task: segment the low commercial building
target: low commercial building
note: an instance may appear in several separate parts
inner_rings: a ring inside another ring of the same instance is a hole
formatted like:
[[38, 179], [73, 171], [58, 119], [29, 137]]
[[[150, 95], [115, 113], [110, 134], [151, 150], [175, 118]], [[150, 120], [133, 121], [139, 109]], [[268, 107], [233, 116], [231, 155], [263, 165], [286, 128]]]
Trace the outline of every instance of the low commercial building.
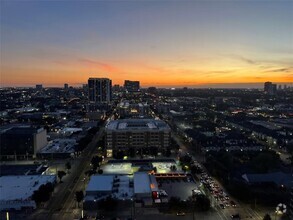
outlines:
[[56, 181], [56, 175], [23, 175], [19, 176], [0, 176], [0, 187], [1, 191], [0, 196], [0, 211], [9, 210], [35, 209], [36, 205], [35, 201], [31, 198], [34, 192], [40, 188], [40, 186], [49, 182], [54, 184]]
[[153, 204], [153, 200], [157, 199], [158, 197], [158, 190], [159, 192], [158, 185], [156, 179], [154, 175], [151, 175], [145, 172], [138, 172], [134, 174], [134, 193], [135, 199], [141, 201], [145, 206], [149, 206]]
[[88, 185], [86, 189], [86, 195], [88, 196], [92, 196], [99, 197], [105, 195], [109, 195], [112, 193], [113, 187], [114, 176], [112, 175], [96, 175], [92, 176]]
[[125, 151], [131, 148], [136, 152], [139, 150], [148, 149], [152, 147], [156, 148], [159, 150], [165, 150], [170, 146], [171, 129], [164, 121], [151, 119], [123, 119], [121, 120], [114, 120], [109, 122], [106, 126], [106, 138], [107, 156], [111, 157], [118, 151]]
[[134, 192], [136, 199], [140, 199], [151, 198], [151, 191], [152, 193], [150, 186], [150, 179], [148, 174], [143, 172], [138, 172], [134, 174]]
[[281, 186], [285, 187], [289, 189], [292, 187], [293, 187], [293, 177], [291, 173], [277, 172], [271, 172], [273, 173], [254, 174], [243, 174], [242, 177], [245, 182], [250, 185], [257, 185], [265, 183], [274, 183], [276, 186], [281, 187]]
[[48, 169], [48, 166], [41, 164], [23, 164], [19, 165], [9, 164], [2, 164], [4, 165], [0, 165], [0, 175], [3, 176], [8, 176], [27, 175], [44, 175]]
[[75, 139], [56, 139], [52, 141], [51, 141], [43, 148], [37, 154], [39, 158], [63, 158], [68, 158], [74, 155], [75, 149], [77, 143]]
[[1, 159], [7, 159], [11, 158], [16, 159], [16, 157], [19, 159], [23, 159], [31, 157], [35, 158], [38, 151], [42, 148], [47, 145], [47, 131], [43, 128], [37, 128], [29, 126], [23, 126], [19, 127], [14, 127], [8, 130], [7, 130], [0, 134], [1, 150]]
[[98, 201], [106, 198], [110, 196], [120, 201], [124, 201], [126, 200], [130, 201], [134, 201], [145, 206], [151, 206], [158, 195], [159, 191], [155, 175], [151, 175], [146, 172], [137, 172], [132, 175], [122, 174], [110, 174], [96, 175], [92, 176], [88, 185], [85, 191], [84, 208], [89, 209], [97, 209]]

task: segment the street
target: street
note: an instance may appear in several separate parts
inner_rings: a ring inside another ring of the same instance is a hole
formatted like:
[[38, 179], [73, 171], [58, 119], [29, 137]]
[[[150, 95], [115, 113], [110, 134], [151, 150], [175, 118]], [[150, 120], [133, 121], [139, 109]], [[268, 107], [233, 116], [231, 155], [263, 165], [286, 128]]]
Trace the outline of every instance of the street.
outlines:
[[96, 153], [98, 149], [96, 144], [100, 139], [103, 133], [104, 129], [104, 125], [102, 125], [98, 133], [94, 136], [93, 140], [89, 143], [88, 147], [83, 151], [80, 157], [75, 159], [70, 174], [68, 174], [62, 179], [63, 183], [57, 183], [52, 197], [45, 206], [44, 208], [40, 208], [35, 211], [29, 218], [30, 219], [72, 219], [77, 216], [77, 217], [81, 217], [81, 209], [76, 209], [75, 192], [79, 190], [84, 190], [86, 183], [85, 175], [84, 172], [90, 169], [90, 163], [92, 156]]

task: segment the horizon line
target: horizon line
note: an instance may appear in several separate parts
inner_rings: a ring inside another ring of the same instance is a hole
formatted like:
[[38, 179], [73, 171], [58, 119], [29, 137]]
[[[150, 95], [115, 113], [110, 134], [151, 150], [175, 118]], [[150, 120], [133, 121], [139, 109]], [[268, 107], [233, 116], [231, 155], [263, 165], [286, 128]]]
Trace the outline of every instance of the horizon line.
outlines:
[[[236, 83], [210, 83], [194, 85], [174, 85], [154, 86], [156, 85], [141, 86], [142, 89], [146, 89], [150, 87], [163, 88], [190, 88], [194, 89], [199, 88], [207, 88], [226, 89], [224, 88], [231, 89], [244, 89], [255, 88], [253, 89], [263, 88], [263, 86], [265, 82], [254, 82], [240, 83], [234, 82]], [[78, 88], [84, 86], [82, 85], [87, 85], [87, 83], [77, 83], [69, 84], [71, 83], [53, 84], [47, 84], [37, 83], [39, 84], [20, 85], [16, 85], [16, 84], [0, 86], [1, 89], [8, 88], [35, 88], [36, 85], [42, 85], [44, 89], [45, 88], [64, 88], [64, 84], [68, 84], [69, 88], [70, 87]], [[292, 86], [293, 82], [279, 82], [265, 81], [267, 82], [271, 82], [278, 85], [287, 85]], [[118, 85], [122, 87], [124, 86], [119, 84], [114, 84], [111, 86]], [[225, 85], [224, 87], [220, 87], [218, 86], [222, 86]], [[248, 86], [251, 84], [252, 87]], [[235, 87], [235, 85], [239, 85], [237, 86]]]

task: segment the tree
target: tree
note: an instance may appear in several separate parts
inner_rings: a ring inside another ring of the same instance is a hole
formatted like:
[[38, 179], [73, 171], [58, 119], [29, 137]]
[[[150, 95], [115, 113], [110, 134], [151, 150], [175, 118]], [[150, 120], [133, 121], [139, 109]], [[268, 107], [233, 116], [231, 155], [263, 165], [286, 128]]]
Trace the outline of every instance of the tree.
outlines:
[[128, 156], [131, 157], [135, 157], [135, 153], [136, 153], [134, 148], [132, 147], [131, 146], [128, 150]]
[[170, 168], [171, 171], [173, 172], [177, 170], [177, 167], [175, 165], [171, 165]]
[[79, 207], [79, 205], [82, 200], [83, 200], [84, 196], [83, 191], [76, 191], [75, 196], [76, 196], [76, 200], [78, 204], [78, 209]]
[[62, 179], [66, 174], [67, 173], [61, 170], [59, 171], [58, 171], [57, 175], [60, 181], [61, 184], [62, 181]]
[[182, 171], [186, 172], [187, 170], [187, 168], [184, 164], [182, 167]]
[[114, 156], [116, 156], [113, 158], [118, 159], [123, 159], [124, 155], [124, 152], [120, 150], [117, 152], [116, 153]]
[[168, 206], [169, 204], [169, 209], [173, 211], [178, 211], [180, 208], [180, 201], [181, 201], [179, 197], [171, 197], [169, 200]]
[[196, 195], [194, 204], [195, 206], [194, 208], [199, 211], [208, 211], [210, 208], [210, 201], [208, 197], [202, 194], [198, 195]]
[[180, 162], [183, 164], [190, 164], [192, 160], [192, 157], [188, 155], [183, 155], [185, 156], [180, 157]]
[[195, 165], [192, 165], [190, 169], [191, 169], [191, 172], [194, 176], [195, 174], [199, 174], [203, 171], [202, 170], [199, 166]]
[[280, 161], [279, 155], [275, 154], [277, 153], [273, 151], [265, 151], [267, 152], [262, 152], [257, 155], [251, 162], [253, 167], [256, 172], [263, 173], [269, 172], [271, 170], [277, 168]]
[[271, 220], [271, 218], [269, 214], [266, 214], [263, 219], [264, 220]]
[[40, 203], [48, 201], [50, 197], [52, 192], [53, 192], [54, 188], [53, 184], [50, 182], [49, 181], [48, 183], [41, 185], [38, 190], [34, 191], [33, 196], [32, 194], [32, 199], [37, 203], [35, 204], [40, 204]]
[[49, 182], [45, 184], [46, 190], [50, 193], [52, 193], [54, 190], [54, 185], [50, 182]]
[[86, 175], [89, 177], [94, 174], [96, 174], [96, 170], [94, 170], [90, 169], [92, 170], [88, 170], [85, 172], [85, 176]]
[[187, 202], [185, 201], [180, 200], [180, 198], [178, 197], [171, 197], [169, 201], [169, 207], [170, 211], [179, 211], [186, 210], [188, 206]]
[[158, 148], [156, 147], [150, 147], [150, 153], [149, 151], [150, 155], [155, 156], [159, 155], [158, 154]]
[[93, 166], [93, 170], [96, 170], [99, 166], [100, 168], [100, 163], [102, 162], [103, 158], [99, 156], [94, 156], [91, 161], [91, 163]]
[[165, 156], [168, 157], [172, 156], [171, 155], [171, 151], [170, 148], [167, 148], [165, 152]]
[[71, 168], [71, 164], [68, 160], [68, 162], [66, 162], [65, 166], [68, 172]]

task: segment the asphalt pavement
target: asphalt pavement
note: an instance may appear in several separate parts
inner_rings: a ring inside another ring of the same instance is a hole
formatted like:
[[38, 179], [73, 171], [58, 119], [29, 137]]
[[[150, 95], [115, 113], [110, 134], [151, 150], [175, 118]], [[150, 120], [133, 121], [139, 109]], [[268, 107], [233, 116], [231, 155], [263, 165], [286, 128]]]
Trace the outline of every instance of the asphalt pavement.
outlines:
[[94, 137], [93, 139], [79, 157], [74, 160], [74, 165], [70, 171], [71, 173], [67, 175], [62, 179], [63, 183], [58, 183], [51, 198], [47, 203], [44, 208], [40, 208], [36, 210], [33, 214], [29, 216], [29, 219], [35, 220], [42, 219], [54, 219], [58, 220], [65, 219], [74, 219], [77, 215], [81, 216], [81, 208], [77, 208], [75, 198], [75, 192], [79, 190], [83, 190], [86, 185], [86, 182], [84, 182], [85, 172], [90, 169], [90, 163], [92, 156], [98, 151], [97, 144], [103, 133], [104, 127], [102, 126], [98, 133]]

